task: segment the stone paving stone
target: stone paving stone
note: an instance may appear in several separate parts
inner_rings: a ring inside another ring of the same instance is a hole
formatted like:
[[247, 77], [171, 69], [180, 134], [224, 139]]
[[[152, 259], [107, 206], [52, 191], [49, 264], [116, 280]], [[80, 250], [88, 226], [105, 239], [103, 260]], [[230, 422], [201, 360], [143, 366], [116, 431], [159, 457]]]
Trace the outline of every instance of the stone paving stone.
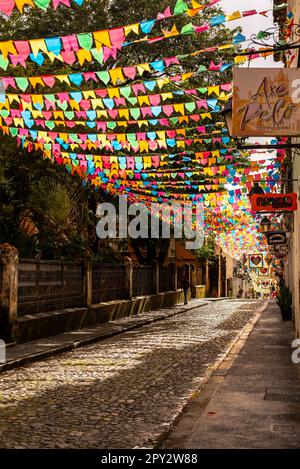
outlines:
[[0, 377], [0, 448], [114, 448], [153, 447], [159, 438], [172, 423], [192, 396], [205, 380], [209, 371], [224, 353], [232, 341], [249, 321], [263, 302], [247, 300], [237, 302], [226, 300], [201, 307], [84, 347], [2, 373]]
[[[196, 410], [197, 418], [191, 410], [191, 423], [185, 420], [184, 427], [179, 423], [163, 444], [163, 448], [240, 449], [299, 449], [300, 441], [300, 365], [292, 363], [291, 356], [292, 350], [291, 345], [294, 334], [292, 322], [282, 322], [279, 309], [270, 304], [254, 327], [239, 353], [225, 375], [221, 379], [222, 371], [214, 373], [213, 378], [216, 376], [221, 380], [211, 393], [207, 388], [212, 380], [211, 378], [200, 394], [198, 404], [200, 408], [201, 396], [206, 393], [207, 398], [202, 409]], [[239, 342], [244, 341], [240, 337]]]

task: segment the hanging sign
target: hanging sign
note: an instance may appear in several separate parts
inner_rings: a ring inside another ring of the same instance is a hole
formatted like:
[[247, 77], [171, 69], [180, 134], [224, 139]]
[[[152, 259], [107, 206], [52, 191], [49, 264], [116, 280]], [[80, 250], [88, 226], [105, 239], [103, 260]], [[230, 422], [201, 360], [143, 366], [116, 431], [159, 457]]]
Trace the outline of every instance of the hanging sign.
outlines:
[[267, 239], [268, 244], [271, 245], [281, 245], [286, 244], [286, 233], [282, 231], [272, 231], [274, 232], [270, 232], [264, 233]]
[[300, 69], [272, 68], [234, 68], [234, 75], [233, 104], [233, 125], [232, 134], [237, 137], [258, 136], [298, 136], [300, 132]]
[[297, 193], [290, 193], [288, 194], [253, 194], [250, 198], [251, 203], [253, 211], [258, 212], [288, 212], [297, 210]]

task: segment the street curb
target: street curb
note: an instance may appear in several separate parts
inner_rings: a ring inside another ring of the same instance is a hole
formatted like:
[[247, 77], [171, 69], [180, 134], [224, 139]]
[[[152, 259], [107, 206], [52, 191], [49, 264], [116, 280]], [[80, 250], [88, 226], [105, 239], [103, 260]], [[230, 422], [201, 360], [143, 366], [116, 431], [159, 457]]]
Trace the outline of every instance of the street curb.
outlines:
[[[230, 361], [229, 368], [230, 368], [239, 354], [240, 350], [245, 344], [250, 334], [263, 313], [270, 303], [267, 300], [264, 305], [259, 308], [252, 318], [229, 344], [228, 347], [222, 356], [208, 369], [205, 377], [199, 388], [194, 391], [183, 405], [181, 410], [174, 418], [172, 422], [169, 426], [152, 444], [153, 449], [167, 449], [169, 448], [164, 448], [163, 443], [167, 440], [168, 436], [172, 433], [179, 422], [184, 416], [192, 403], [196, 403], [200, 398], [199, 394], [205, 387], [218, 369], [230, 353], [234, 346], [241, 342], [241, 346], [237, 352], [233, 354], [233, 356]], [[200, 414], [197, 420], [189, 430], [189, 435], [192, 434], [202, 414]], [[213, 397], [214, 393], [210, 396], [209, 401]], [[221, 383], [216, 386], [218, 388]]]
[[195, 305], [185, 309], [169, 313], [163, 313], [163, 309], [159, 316], [154, 318], [142, 320], [135, 324], [124, 326], [120, 326], [120, 329], [108, 332], [103, 334], [95, 335], [92, 337], [68, 343], [44, 352], [39, 352], [23, 357], [14, 359], [10, 362], [0, 365], [0, 373], [16, 368], [44, 359], [66, 352], [107, 339], [135, 329], [173, 317], [209, 304], [209, 302], [205, 302], [205, 298], [202, 304]]

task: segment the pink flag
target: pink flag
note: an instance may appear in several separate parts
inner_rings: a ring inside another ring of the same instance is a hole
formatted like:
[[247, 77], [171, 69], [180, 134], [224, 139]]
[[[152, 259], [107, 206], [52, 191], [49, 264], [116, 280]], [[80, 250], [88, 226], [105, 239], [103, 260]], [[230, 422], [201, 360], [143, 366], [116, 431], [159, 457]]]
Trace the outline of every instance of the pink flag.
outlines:
[[55, 80], [54, 76], [42, 76], [42, 79], [45, 84], [49, 87], [52, 88], [55, 84]]
[[10, 60], [13, 66], [16, 67], [18, 65], [22, 65], [25, 69], [26, 67], [26, 58], [28, 58], [20, 54], [19, 55], [15, 55], [9, 54]]
[[73, 51], [71, 50], [67, 51], [63, 51], [61, 52], [61, 56], [63, 60], [63, 61], [69, 65], [73, 65], [77, 60], [75, 55]]
[[70, 4], [69, 0], [52, 0], [54, 8], [56, 11], [58, 4], [59, 6], [59, 3], [66, 5], [68, 7], [70, 7]]
[[200, 26], [196, 27], [195, 28], [195, 32], [197, 33], [201, 33], [206, 31], [210, 29], [210, 27], [208, 23], [206, 23]]
[[142, 107], [141, 110], [143, 117], [150, 116], [152, 117], [153, 115], [152, 111], [150, 107]]
[[159, 119], [159, 121], [160, 125], [170, 127], [170, 124], [168, 119], [164, 118], [163, 119]]
[[158, 94], [154, 95], [149, 95], [149, 101], [152, 106], [158, 106], [160, 104], [161, 100], [161, 96]]
[[114, 98], [115, 103], [117, 107], [120, 106], [126, 106], [125, 98], [121, 97], [123, 98]]
[[219, 64], [214, 64], [214, 63], [212, 60], [210, 63], [209, 70], [213, 70], [216, 71], [220, 70], [220, 69], [222, 65], [222, 61], [221, 60]]
[[98, 121], [97, 124], [97, 130], [103, 130], [101, 131], [106, 132], [107, 126], [105, 122]]
[[11, 109], [11, 115], [13, 118], [20, 117], [21, 117], [21, 113], [20, 111], [15, 109]]
[[243, 11], [242, 14], [243, 17], [249, 16], [257, 14], [257, 11], [253, 9], [254, 10]]
[[68, 93], [64, 92], [66, 93], [57, 93], [57, 96], [60, 102], [65, 102], [63, 101], [69, 102], [70, 98]]
[[10, 16], [15, 6], [15, 0], [0, 0], [0, 11], [2, 11], [5, 15]]
[[110, 40], [112, 45], [113, 47], [114, 45], [117, 49], [121, 49], [123, 44], [125, 40], [125, 36], [123, 27], [121, 27], [119, 28], [113, 29], [109, 31]]
[[87, 72], [83, 73], [83, 74], [85, 81], [92, 80], [96, 82], [97, 82], [97, 77], [95, 73], [96, 72]]
[[171, 116], [174, 110], [173, 105], [165, 105], [161, 107], [163, 108], [162, 109], [165, 115], [169, 116], [167, 117]]
[[81, 108], [85, 110], [89, 110], [91, 107], [91, 101], [89, 100], [82, 100], [80, 103]]
[[123, 70], [123, 74], [127, 77], [131, 79], [135, 79], [136, 75], [136, 68], [133, 66], [129, 67], [124, 67]]
[[6, 117], [8, 118], [4, 118], [5, 124], [8, 126], [12, 125], [13, 121], [14, 120], [10, 117]]
[[55, 103], [52, 102], [46, 99], [44, 99], [44, 101], [47, 111], [50, 109], [51, 109], [55, 110], [56, 108]]
[[204, 108], [204, 109], [208, 110], [208, 105], [206, 101], [207, 100], [198, 100], [196, 103], [198, 109]]
[[157, 148], [157, 141], [153, 140], [155, 141], [149, 141], [149, 149], [153, 151], [155, 151]]
[[100, 90], [95, 90], [96, 95], [102, 98], [105, 98], [107, 95], [107, 90], [105, 89], [98, 89]]
[[[145, 93], [145, 88], [143, 84], [143, 83], [132, 84], [132, 89], [135, 95], [137, 96], [139, 92], [141, 92]], [[133, 68], [135, 72], [135, 67], [127, 67], [129, 68]]]
[[172, 17], [172, 15], [170, 7], [167, 7], [163, 13], [158, 13], [157, 18], [159, 20], [166, 18]]
[[220, 88], [224, 91], [231, 91], [232, 87], [232, 83], [226, 83], [228, 84], [224, 84], [220, 85]]
[[66, 52], [73, 51], [77, 51], [79, 48], [77, 40], [77, 37], [74, 35], [70, 35], [68, 36], [64, 36], [62, 37], [63, 47]]
[[118, 116], [119, 115], [118, 110], [112, 109], [113, 110], [108, 110], [108, 113], [111, 119], [115, 120]]
[[173, 57], [172, 57], [164, 59], [165, 64], [167, 67], [171, 65], [172, 64], [178, 64], [180, 63], [177, 57], [175, 56]]

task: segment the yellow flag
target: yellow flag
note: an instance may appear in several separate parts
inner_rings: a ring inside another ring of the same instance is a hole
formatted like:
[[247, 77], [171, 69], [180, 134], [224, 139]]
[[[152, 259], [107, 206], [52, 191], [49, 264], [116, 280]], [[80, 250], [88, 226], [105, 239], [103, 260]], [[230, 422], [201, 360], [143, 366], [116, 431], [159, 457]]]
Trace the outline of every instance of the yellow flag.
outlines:
[[174, 104], [174, 108], [175, 112], [177, 112], [183, 115], [185, 114], [184, 104], [182, 103], [178, 103], [180, 104]]
[[156, 132], [158, 139], [163, 140], [167, 139], [166, 138], [166, 132], [164, 131], [156, 131]]
[[[117, 121], [117, 125], [120, 127], [128, 128], [126, 127], [128, 127], [128, 123], [125, 121]], [[121, 118], [120, 112], [119, 110], [119, 114]], [[129, 114], [128, 115], [129, 117]]]
[[20, 103], [20, 99], [18, 95], [16, 94], [8, 94], [7, 96], [10, 103], [11, 103], [15, 102]]
[[89, 98], [93, 98], [92, 99], [96, 97], [94, 96], [96, 96], [94, 91], [92, 90], [86, 90], [88, 91], [83, 91], [82, 93], [84, 97], [84, 99], [88, 100]]
[[[123, 117], [127, 120], [129, 120], [129, 109], [119, 109], [119, 116], [120, 118]], [[126, 124], [126, 126], [128, 125], [127, 122], [123, 122], [122, 125]], [[118, 122], [118, 125], [120, 125], [120, 122]]]
[[192, 7], [193, 9], [202, 8], [202, 9], [204, 8], [203, 5], [202, 5], [197, 2], [193, 0], [192, 1]]
[[80, 65], [84, 65], [83, 64], [85, 61], [90, 62], [92, 61], [92, 56], [90, 50], [80, 49], [77, 51], [77, 55]]
[[109, 98], [115, 98], [113, 97], [120, 98], [120, 93], [119, 88], [107, 88], [107, 90]]
[[179, 35], [178, 29], [177, 28], [175, 24], [174, 24], [171, 30], [166, 30], [162, 29], [163, 35], [166, 37], [170, 37], [174, 36]]
[[168, 99], [172, 99], [173, 97], [173, 93], [171, 92], [167, 92], [169, 93], [163, 93], [161, 96], [163, 101], [167, 100]]
[[0, 50], [2, 55], [4, 59], [6, 59], [9, 53], [15, 55], [17, 55], [17, 52], [14, 46], [13, 41], [7, 41], [3, 42], [0, 42]]
[[100, 118], [108, 118], [108, 114], [106, 110], [97, 110], [97, 117]]
[[238, 64], [241, 63], [245, 63], [247, 61], [247, 57], [245, 56], [237, 56], [234, 58], [234, 62]]
[[34, 56], [37, 56], [39, 51], [47, 53], [48, 51], [45, 43], [43, 39], [33, 39], [35, 40], [30, 40], [29, 42], [32, 52]]
[[144, 64], [137, 65], [137, 71], [139, 75], [143, 75], [143, 73], [147, 71], [147, 72], [151, 72], [150, 65], [147, 63], [142, 63]]
[[102, 46], [106, 46], [109, 48], [111, 48], [112, 47], [110, 39], [109, 32], [104, 30], [105, 31], [98, 31], [93, 33], [95, 45], [96, 45], [96, 49], [99, 51], [102, 47]]
[[124, 27], [124, 32], [126, 37], [130, 32], [134, 32], [135, 34], [139, 34], [139, 23], [135, 23], [137, 24], [128, 25]]
[[148, 105], [150, 104], [149, 99], [150, 98], [146, 95], [144, 96], [138, 96], [138, 101], [140, 106], [142, 106], [144, 104]]
[[117, 141], [120, 142], [126, 142], [126, 134], [117, 134]]
[[211, 113], [204, 113], [200, 114], [201, 118], [204, 119], [206, 118], [211, 120], [212, 118]]
[[38, 110], [33, 110], [32, 113], [31, 112], [33, 118], [35, 119], [40, 118], [44, 118], [42, 111]]
[[139, 143], [140, 147], [140, 151], [142, 152], [146, 151], [147, 153], [149, 150], [149, 146], [147, 141], [140, 141]]
[[184, 122], [188, 123], [189, 119], [188, 116], [179, 116], [178, 119], [179, 124], [183, 123]]
[[186, 73], [182, 75], [182, 81], [184, 81], [188, 79], [194, 75], [196, 73], [194, 72], [188, 72], [190, 73]]
[[56, 75], [56, 77], [61, 83], [65, 82], [66, 84], [70, 85], [70, 81], [69, 80], [68, 75]]
[[35, 89], [37, 85], [40, 85], [44, 87], [45, 85], [41, 77], [29, 77], [29, 81], [33, 88]]
[[23, 128], [24, 128], [24, 120], [21, 118], [14, 118], [13, 121], [14, 121], [14, 125], [17, 127], [19, 126]]
[[160, 79], [156, 81], [157, 85], [160, 89], [164, 86], [170, 82], [171, 81], [167, 78], [165, 79]]
[[99, 108], [103, 109], [104, 107], [104, 106], [103, 102], [101, 98], [95, 98], [97, 99], [92, 99], [91, 102], [92, 106], [94, 110], [98, 108]]
[[64, 120], [64, 115], [62, 111], [54, 111], [53, 113], [54, 119], [60, 119]]
[[152, 160], [151, 157], [148, 156], [143, 158], [144, 163], [144, 167], [145, 169], [150, 168], [151, 168], [152, 164]]
[[122, 83], [124, 83], [125, 80], [123, 75], [122, 70], [121, 68], [117, 68], [115, 69], [111, 69], [109, 72], [109, 74], [111, 78], [112, 82], [114, 85], [119, 81]]
[[17, 7], [21, 13], [23, 12], [23, 8], [25, 4], [32, 6], [34, 6], [32, 0], [15, 0], [15, 2], [17, 6]]
[[236, 11], [231, 14], [226, 15], [226, 17], [227, 21], [236, 20], [236, 19], [240, 19], [242, 16], [240, 11]]
[[70, 99], [69, 104], [71, 108], [76, 110], [80, 110], [80, 107], [78, 102], [72, 99]]
[[209, 86], [208, 89], [208, 96], [214, 93], [214, 95], [215, 93], [218, 97], [220, 93], [220, 87], [218, 86]]

